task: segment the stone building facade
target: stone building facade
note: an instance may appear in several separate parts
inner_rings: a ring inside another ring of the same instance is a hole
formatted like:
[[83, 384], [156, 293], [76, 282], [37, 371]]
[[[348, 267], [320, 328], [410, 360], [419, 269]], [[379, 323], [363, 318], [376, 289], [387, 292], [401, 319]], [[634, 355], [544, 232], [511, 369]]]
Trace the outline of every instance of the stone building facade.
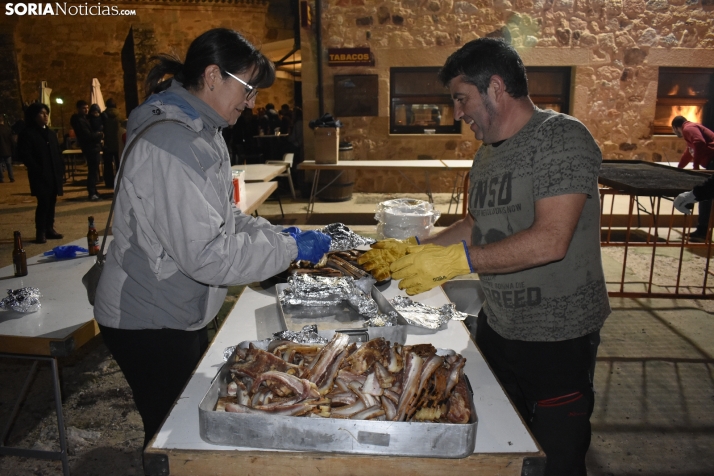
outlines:
[[[676, 161], [684, 148], [684, 141], [652, 133], [660, 67], [714, 67], [714, 0], [323, 0], [321, 21], [324, 109], [332, 113], [334, 105], [333, 77], [339, 74], [378, 74], [378, 115], [373, 117], [344, 117], [343, 138], [353, 143], [355, 158], [372, 160], [389, 159], [470, 159], [480, 145], [465, 126], [460, 135], [395, 135], [389, 133], [389, 68], [397, 66], [441, 66], [448, 55], [471, 39], [487, 35], [509, 36], [528, 66], [570, 66], [572, 73], [571, 112], [591, 130], [606, 158], [657, 161]], [[53, 103], [53, 126], [68, 125], [77, 98], [88, 100], [92, 77], [100, 78], [104, 98], [113, 97], [124, 111], [126, 90], [135, 89], [138, 100], [143, 99], [142, 83], [148, 68], [148, 58], [161, 51], [183, 55], [192, 39], [209, 28], [221, 26], [238, 29], [257, 45], [293, 37], [290, 0], [106, 0], [98, 3], [136, 11], [135, 15], [109, 17], [0, 15], [0, 112], [19, 118], [21, 101], [36, 100], [40, 81], [46, 80], [56, 96], [66, 100], [63, 109]], [[315, 0], [306, 0], [313, 14], [312, 25], [300, 29], [302, 56], [302, 93], [305, 122], [306, 158], [314, 156], [312, 133], [306, 124], [319, 116]], [[424, 189], [424, 173], [405, 176], [396, 173], [370, 174], [357, 174], [356, 191], [410, 192]], [[327, 67], [326, 48], [369, 47], [376, 59], [373, 67]], [[293, 103], [293, 81], [283, 80], [258, 96], [258, 105]], [[432, 191], [451, 191], [454, 184], [453, 174], [431, 174]], [[129, 56], [136, 69], [135, 77], [127, 74], [122, 58]]]
[[[125, 93], [133, 89], [139, 103], [144, 99], [143, 83], [150, 65], [149, 58], [159, 53], [175, 54], [182, 60], [191, 41], [202, 32], [215, 27], [235, 28], [257, 46], [270, 42], [294, 37], [292, 19], [281, 9], [275, 9], [268, 0], [104, 0], [95, 2], [67, 2], [68, 5], [83, 4], [111, 6], [123, 10], [134, 10], [135, 14], [110, 16], [54, 15], [6, 15], [5, 11], [0, 12], [0, 58], [0, 111], [14, 118], [21, 118], [21, 104], [39, 99], [39, 81], [46, 81], [52, 90], [52, 126], [69, 128], [69, 118], [75, 111], [75, 102], [80, 99], [89, 101], [92, 78], [99, 78], [104, 99], [114, 98], [122, 112], [126, 112]], [[272, 88], [258, 96], [257, 107], [269, 102], [293, 104], [293, 81], [279, 79]], [[128, 73], [127, 60], [136, 68], [135, 76]], [[61, 108], [54, 102], [57, 96], [66, 103]], [[286, 0], [272, 4], [280, 6], [289, 5]]]
[[[375, 59], [375, 67], [324, 67], [325, 110], [330, 111], [333, 103], [333, 76], [337, 74], [377, 74], [379, 78], [379, 117], [342, 117], [345, 127], [341, 135], [354, 144], [356, 158], [372, 160], [387, 159], [415, 159], [422, 155], [437, 159], [464, 159], [472, 157], [479, 144], [464, 125], [461, 136], [404, 136], [389, 134], [389, 68], [397, 66], [441, 66], [450, 53], [472, 39], [488, 35], [509, 36], [528, 66], [568, 66], [572, 68], [571, 112], [591, 130], [606, 159], [633, 159], [651, 161], [678, 161], [685, 144], [672, 136], [656, 136], [653, 131], [659, 67], [714, 67], [714, 0], [423, 0], [331, 0], [322, 4], [322, 48], [370, 47]], [[307, 118], [319, 115], [317, 99], [313, 92], [317, 83], [315, 24], [310, 28], [302, 28], [304, 110]], [[367, 174], [357, 175], [357, 190], [381, 191], [416, 190], [401, 175], [394, 173], [376, 177]], [[453, 173], [430, 178], [434, 191], [450, 191], [453, 184]], [[307, 153], [310, 157], [310, 133], [306, 131]], [[423, 186], [423, 174], [410, 177]]]

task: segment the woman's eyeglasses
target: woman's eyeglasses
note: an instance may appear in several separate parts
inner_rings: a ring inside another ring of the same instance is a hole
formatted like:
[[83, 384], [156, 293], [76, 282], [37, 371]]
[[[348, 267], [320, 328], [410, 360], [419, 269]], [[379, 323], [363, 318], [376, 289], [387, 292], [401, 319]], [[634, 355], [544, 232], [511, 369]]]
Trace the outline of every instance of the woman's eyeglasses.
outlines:
[[229, 72], [225, 71], [225, 73], [245, 86], [246, 95], [246, 101], [249, 101], [257, 96], [259, 90], [253, 86], [249, 85], [249, 84], [238, 77], [234, 75]]

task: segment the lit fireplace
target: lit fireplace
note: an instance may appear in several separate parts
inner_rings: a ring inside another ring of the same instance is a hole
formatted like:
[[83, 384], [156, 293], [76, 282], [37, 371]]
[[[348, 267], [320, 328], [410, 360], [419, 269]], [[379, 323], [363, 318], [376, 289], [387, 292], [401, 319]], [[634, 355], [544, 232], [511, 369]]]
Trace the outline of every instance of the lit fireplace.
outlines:
[[710, 100], [712, 81], [712, 70], [708, 69], [680, 68], [660, 68], [657, 103], [655, 112], [654, 129], [654, 134], [672, 134], [671, 121], [675, 116], [684, 116], [687, 120], [703, 124], [708, 108], [712, 108]]

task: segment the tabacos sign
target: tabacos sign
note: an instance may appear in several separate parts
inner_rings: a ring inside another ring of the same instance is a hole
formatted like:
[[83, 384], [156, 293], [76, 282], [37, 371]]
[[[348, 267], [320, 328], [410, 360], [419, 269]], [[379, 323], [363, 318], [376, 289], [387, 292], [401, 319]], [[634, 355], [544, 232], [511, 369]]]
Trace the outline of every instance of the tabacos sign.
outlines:
[[328, 48], [328, 66], [374, 66], [375, 63], [374, 58], [369, 48]]

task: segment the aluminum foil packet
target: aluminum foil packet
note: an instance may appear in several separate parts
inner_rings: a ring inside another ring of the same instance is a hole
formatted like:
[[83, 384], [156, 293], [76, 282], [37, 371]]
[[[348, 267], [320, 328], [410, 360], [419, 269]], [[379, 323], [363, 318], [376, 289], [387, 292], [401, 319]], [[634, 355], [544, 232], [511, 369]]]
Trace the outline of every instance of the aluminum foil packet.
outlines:
[[376, 241], [376, 240], [362, 236], [350, 230], [350, 228], [341, 223], [332, 223], [317, 231], [319, 231], [328, 235], [332, 238], [329, 251], [347, 251], [362, 246], [370, 245]]
[[336, 277], [314, 276], [307, 274], [294, 274], [287, 279], [290, 286], [280, 293], [279, 298], [282, 305], [327, 306], [337, 304], [348, 298], [349, 295], [353, 293], [355, 288], [353, 278], [349, 277]]
[[14, 290], [12, 289], [7, 289], [7, 296], [0, 301], [0, 309], [7, 310], [11, 310], [24, 313], [30, 313], [38, 311], [41, 307], [41, 304], [39, 300], [41, 294], [38, 288], [30, 287], [25, 287]]
[[432, 329], [437, 329], [450, 320], [464, 320], [468, 314], [457, 311], [454, 304], [446, 304], [438, 308], [414, 301], [407, 297], [401, 296], [396, 296], [390, 302], [398, 313], [411, 325]]
[[375, 316], [366, 321], [365, 327], [381, 327], [394, 326], [398, 325], [397, 318], [397, 314], [395, 311], [391, 311], [385, 314], [385, 313], [380, 312]]
[[317, 328], [317, 324], [311, 324], [303, 327], [301, 331], [297, 332], [288, 330], [278, 332], [273, 334], [273, 340], [286, 340], [302, 344], [327, 344], [328, 340], [318, 334]]

